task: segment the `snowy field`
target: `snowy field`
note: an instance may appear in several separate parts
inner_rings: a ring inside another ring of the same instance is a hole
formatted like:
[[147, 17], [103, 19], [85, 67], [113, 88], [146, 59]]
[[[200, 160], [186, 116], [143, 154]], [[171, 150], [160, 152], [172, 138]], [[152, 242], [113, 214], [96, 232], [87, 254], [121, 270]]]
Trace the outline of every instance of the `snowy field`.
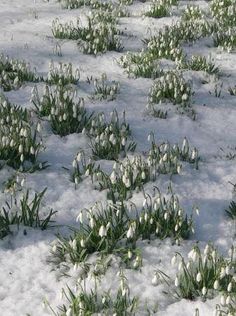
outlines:
[[[234, 0], [190, 1], [132, 1], [108, 2], [74, 0], [80, 7], [73, 9], [65, 8], [69, 1], [17, 0], [0, 0], [0, 106], [0, 316], [87, 315], [140, 315], [181, 316], [236, 315], [236, 205], [232, 202], [236, 197], [236, 5]], [[39, 206], [34, 209], [31, 202], [37, 194]], [[51, 209], [56, 212], [44, 222]], [[19, 65], [10, 59], [26, 62]], [[14, 104], [27, 111], [21, 112]], [[86, 16], [90, 17], [89, 29]], [[191, 56], [203, 56], [199, 60]], [[39, 195], [47, 187], [45, 194]]]

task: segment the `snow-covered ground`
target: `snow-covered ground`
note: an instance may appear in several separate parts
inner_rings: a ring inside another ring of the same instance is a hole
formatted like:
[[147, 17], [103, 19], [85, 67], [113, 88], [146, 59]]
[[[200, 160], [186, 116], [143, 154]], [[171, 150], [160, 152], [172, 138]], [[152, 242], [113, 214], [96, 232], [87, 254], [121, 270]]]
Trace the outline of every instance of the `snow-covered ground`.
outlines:
[[[215, 306], [219, 301], [219, 297], [202, 303], [200, 299], [196, 301], [178, 300], [165, 293], [166, 289], [164, 285], [153, 286], [151, 282], [155, 270], [160, 269], [172, 277], [177, 270], [169, 263], [177, 250], [185, 257], [195, 242], [199, 241], [203, 248], [209, 240], [214, 243], [222, 253], [226, 254], [231, 245], [235, 242], [235, 227], [225, 214], [225, 210], [232, 199], [232, 186], [229, 182], [236, 183], [236, 169], [235, 158], [230, 160], [225, 156], [230, 152], [236, 154], [236, 98], [228, 93], [228, 87], [236, 85], [236, 54], [224, 52], [203, 41], [185, 47], [186, 54], [200, 53], [206, 56], [210, 54], [221, 71], [220, 80], [223, 84], [221, 97], [217, 98], [208, 92], [214, 90], [215, 83], [201, 84], [202, 73], [190, 71], [185, 73], [193, 82], [193, 106], [197, 114], [194, 122], [190, 117], [173, 112], [164, 120], [145, 115], [148, 93], [153, 81], [145, 78], [130, 79], [116, 61], [128, 50], [137, 51], [143, 47], [142, 39], [148, 35], [148, 29], [157, 29], [176, 20], [176, 16], [157, 19], [139, 16], [148, 7], [148, 3], [136, 2], [128, 8], [133, 15], [119, 20], [119, 27], [135, 37], [123, 37], [124, 52], [108, 52], [96, 57], [84, 54], [78, 50], [76, 42], [68, 40], [58, 40], [53, 37], [51, 30], [52, 21], [57, 17], [66, 22], [88, 12], [87, 8], [72, 10], [62, 9], [57, 1], [29, 0], [0, 0], [0, 52], [13, 58], [26, 60], [41, 75], [47, 76], [49, 61], [70, 63], [81, 71], [81, 77], [78, 89], [78, 95], [85, 95], [84, 88], [87, 76], [99, 77], [104, 71], [110, 80], [119, 81], [121, 88], [116, 100], [110, 102], [85, 99], [85, 105], [90, 111], [109, 113], [115, 108], [121, 115], [124, 109], [134, 138], [137, 143], [137, 152], [147, 151], [150, 145], [147, 140], [148, 133], [153, 132], [157, 142], [168, 141], [172, 144], [181, 142], [186, 135], [191, 145], [198, 149], [201, 158], [198, 171], [187, 165], [180, 174], [171, 177], [173, 191], [178, 195], [185, 210], [190, 212], [193, 205], [197, 205], [200, 211], [199, 217], [194, 217], [195, 232], [188, 241], [183, 241], [180, 246], [172, 245], [170, 240], [139, 241], [144, 264], [140, 271], [125, 270], [132, 296], [138, 296], [142, 307], [147, 301], [150, 306], [158, 305], [157, 315], [186, 316], [192, 315], [197, 307], [202, 316], [212, 315]], [[81, 147], [87, 152], [89, 148], [86, 137], [81, 134], [73, 134], [63, 137], [53, 134], [47, 124], [43, 121], [43, 132], [45, 151], [40, 154], [40, 160], [47, 161], [51, 165], [47, 169], [30, 174], [25, 174], [26, 179], [25, 186], [39, 193], [47, 186], [44, 202], [47, 207], [56, 210], [55, 220], [58, 226], [44, 231], [27, 228], [27, 235], [20, 229], [0, 241], [0, 315], [9, 316], [19, 316], [28, 315], [35, 316], [50, 315], [50, 311], [44, 308], [43, 302], [46, 298], [54, 309], [63, 303], [60, 290], [67, 284], [73, 287], [77, 278], [76, 271], [71, 271], [71, 277], [62, 276], [49, 261], [52, 242], [56, 239], [55, 234], [66, 229], [66, 225], [78, 226], [75, 219], [81, 209], [92, 206], [97, 200], [106, 200], [106, 192], [94, 190], [89, 179], [82, 181], [76, 190], [67, 171], [61, 167], [71, 168], [72, 159]], [[27, 108], [32, 108], [30, 100], [33, 83], [25, 83], [19, 90], [4, 92], [11, 102]], [[101, 287], [115, 289], [118, 267], [118, 258], [115, 258], [103, 278]], [[170, 175], [161, 175], [155, 184], [165, 193], [170, 181]], [[0, 170], [0, 189], [14, 171], [7, 166]], [[182, 6], [193, 3], [205, 7], [208, 1], [180, 1]], [[142, 205], [143, 198], [140, 192], [131, 198], [138, 205]], [[0, 206], [10, 196], [6, 193], [0, 193]], [[60, 43], [62, 56], [57, 56], [54, 49]], [[149, 183], [144, 186], [147, 191], [151, 190], [153, 183]]]

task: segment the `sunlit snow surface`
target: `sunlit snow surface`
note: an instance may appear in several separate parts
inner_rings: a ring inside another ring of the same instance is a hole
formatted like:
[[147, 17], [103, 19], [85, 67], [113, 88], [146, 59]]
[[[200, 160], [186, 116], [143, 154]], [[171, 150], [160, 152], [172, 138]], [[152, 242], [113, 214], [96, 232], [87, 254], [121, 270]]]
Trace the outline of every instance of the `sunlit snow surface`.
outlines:
[[[195, 233], [190, 240], [182, 243], [180, 247], [171, 245], [170, 240], [139, 243], [143, 253], [143, 267], [140, 272], [131, 270], [126, 271], [132, 295], [138, 295], [142, 307], [147, 300], [151, 306], [158, 305], [160, 310], [156, 315], [187, 316], [192, 315], [197, 306], [202, 316], [211, 315], [218, 298], [204, 303], [200, 301], [191, 302], [184, 300], [178, 301], [162, 292], [167, 289], [162, 285], [155, 287], [151, 285], [154, 270], [158, 268], [173, 277], [176, 268], [170, 265], [170, 260], [176, 250], [185, 256], [195, 241], [199, 240], [203, 247], [207, 241], [213, 241], [224, 254], [233, 242], [234, 229], [224, 212], [232, 198], [232, 187], [228, 182], [236, 183], [236, 167], [235, 160], [227, 160], [225, 155], [236, 147], [236, 99], [228, 94], [227, 87], [236, 83], [236, 53], [227, 54], [213, 47], [204, 41], [200, 41], [189, 47], [185, 45], [185, 51], [191, 53], [211, 54], [222, 72], [223, 89], [222, 98], [216, 98], [208, 93], [214, 89], [214, 84], [201, 85], [199, 79], [203, 74], [188, 72], [193, 81], [194, 89], [194, 106], [198, 118], [194, 121], [187, 117], [172, 113], [166, 120], [157, 119], [145, 116], [144, 111], [147, 100], [148, 91], [152, 83], [151, 79], [128, 79], [122, 68], [117, 64], [117, 60], [123, 53], [111, 52], [95, 57], [82, 54], [74, 41], [59, 41], [53, 38], [51, 31], [52, 20], [58, 17], [64, 21], [68, 21], [86, 13], [89, 9], [63, 10], [56, 1], [47, 2], [40, 0], [0, 0], [0, 52], [15, 58], [27, 60], [42, 75], [46, 75], [50, 59], [60, 62], [71, 62], [75, 68], [79, 67], [81, 71], [81, 82], [78, 92], [83, 94], [83, 84], [88, 76], [99, 76], [105, 71], [109, 79], [120, 81], [121, 91], [116, 100], [111, 102], [92, 102], [87, 99], [86, 106], [92, 111], [103, 111], [108, 114], [115, 108], [120, 114], [124, 109], [137, 145], [137, 152], [148, 150], [147, 134], [152, 130], [158, 142], [168, 140], [172, 143], [178, 142], [187, 136], [191, 144], [199, 149], [201, 160], [198, 171], [186, 166], [181, 175], [172, 177], [174, 191], [178, 194], [185, 209], [191, 211], [191, 205], [199, 205], [200, 216], [195, 219]], [[43, 308], [43, 302], [46, 298], [54, 308], [63, 303], [60, 296], [61, 290], [66, 283], [73, 286], [76, 280], [76, 273], [71, 270], [72, 278], [60, 278], [59, 271], [53, 271], [53, 266], [49, 263], [50, 245], [60, 228], [54, 228], [43, 232], [27, 228], [27, 235], [23, 235], [23, 229], [0, 241], [0, 315], [9, 316], [19, 316], [24, 315], [39, 316], [51, 314]], [[44, 141], [47, 149], [39, 156], [43, 160], [47, 160], [51, 167], [41, 172], [26, 175], [26, 186], [40, 192], [44, 187], [48, 188], [44, 203], [58, 212], [55, 218], [58, 224], [77, 226], [75, 219], [80, 209], [91, 206], [96, 200], [106, 200], [106, 193], [93, 190], [90, 180], [85, 180], [75, 190], [67, 172], [62, 167], [69, 167], [79, 147], [88, 150], [89, 145], [81, 134], [74, 134], [61, 138], [53, 134], [44, 123]], [[148, 28], [157, 29], [166, 24], [171, 24], [175, 17], [157, 19], [138, 17], [148, 3], [137, 2], [128, 8], [135, 16], [120, 19], [119, 27], [136, 36], [123, 38], [125, 50], [139, 51], [142, 47], [142, 38], [146, 36]], [[18, 90], [5, 93], [9, 100], [30, 109], [30, 94], [33, 84], [28, 83]], [[108, 270], [102, 282], [103, 288], [115, 287], [118, 268], [114, 260], [114, 266]], [[154, 183], [165, 193], [169, 183], [169, 176], [162, 176]], [[0, 173], [0, 186], [13, 172], [5, 167]], [[143, 198], [141, 194], [134, 194], [133, 201], [141, 206]], [[62, 58], [53, 54], [58, 41], [61, 46]], [[6, 194], [0, 193], [1, 205], [6, 199]], [[206, 1], [194, 1], [195, 4], [206, 6]], [[154, 184], [148, 183], [145, 188], [150, 191]], [[182, 6], [193, 1], [181, 1]]]

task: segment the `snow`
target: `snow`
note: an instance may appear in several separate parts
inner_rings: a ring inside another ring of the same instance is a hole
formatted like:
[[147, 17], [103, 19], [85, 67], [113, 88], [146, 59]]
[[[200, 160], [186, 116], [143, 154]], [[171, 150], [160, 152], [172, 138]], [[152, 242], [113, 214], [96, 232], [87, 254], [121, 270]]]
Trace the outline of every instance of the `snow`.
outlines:
[[[192, 205], [198, 205], [201, 216], [195, 218], [195, 233], [189, 241], [182, 242], [181, 246], [172, 245], [170, 240], [160, 241], [140, 242], [143, 258], [143, 266], [140, 272], [129, 270], [125, 273], [128, 279], [132, 295], [137, 295], [144, 306], [146, 299], [151, 306], [159, 305], [158, 316], [186, 316], [193, 315], [195, 308], [199, 308], [200, 315], [211, 316], [219, 297], [206, 302], [178, 300], [162, 292], [168, 290], [164, 285], [152, 286], [151, 281], [155, 269], [160, 269], [172, 277], [176, 271], [169, 263], [176, 250], [185, 256], [197, 240], [202, 247], [211, 240], [224, 254], [234, 242], [235, 227], [226, 217], [224, 212], [232, 198], [232, 186], [229, 182], [236, 183], [236, 167], [235, 160], [228, 160], [225, 155], [231, 151], [235, 153], [236, 141], [236, 98], [227, 94], [227, 87], [236, 83], [236, 53], [229, 54], [210, 46], [208, 42], [201, 41], [185, 48], [186, 53], [201, 53], [206, 56], [211, 54], [222, 72], [220, 80], [224, 83], [222, 95], [219, 99], [208, 93], [214, 90], [214, 82], [202, 85], [201, 80], [204, 74], [193, 72], [186, 73], [187, 77], [192, 78], [195, 94], [193, 99], [197, 117], [195, 121], [188, 117], [173, 113], [165, 120], [157, 119], [144, 115], [148, 92], [152, 83], [152, 79], [129, 79], [117, 62], [124, 52], [111, 52], [95, 57], [81, 54], [73, 41], [60, 41], [53, 38], [51, 31], [52, 20], [59, 16], [65, 22], [85, 13], [89, 9], [63, 10], [56, 1], [28, 0], [0, 0], [0, 53], [8, 54], [10, 57], [27, 60], [42, 75], [46, 75], [51, 58], [56, 62], [72, 62], [73, 66], [81, 70], [81, 78], [78, 89], [78, 95], [86, 94], [83, 89], [87, 76], [99, 76], [105, 71], [109, 79], [120, 81], [121, 90], [116, 100], [111, 102], [96, 102], [86, 99], [86, 107], [91, 111], [103, 111], [108, 115], [115, 107], [120, 114], [124, 110], [139, 152], [146, 151], [149, 147], [147, 140], [148, 133], [153, 131], [157, 142], [167, 140], [171, 143], [181, 142], [186, 135], [191, 145], [198, 148], [201, 158], [198, 171], [186, 165], [181, 175], [171, 177], [173, 187], [186, 211], [191, 211]], [[56, 239], [55, 234], [59, 231], [68, 231], [67, 225], [77, 226], [75, 219], [80, 209], [91, 206], [98, 200], [106, 201], [106, 193], [94, 190], [89, 179], [85, 180], [75, 189], [67, 171], [61, 167], [71, 168], [72, 159], [81, 147], [89, 152], [89, 145], [85, 136], [78, 134], [69, 135], [63, 138], [53, 134], [45, 122], [43, 124], [45, 151], [40, 154], [40, 159], [49, 163], [50, 167], [42, 171], [26, 175], [26, 186], [38, 192], [48, 187], [44, 200], [46, 206], [58, 211], [55, 218], [57, 224], [66, 226], [43, 231], [26, 228], [28, 235], [23, 235], [23, 228], [0, 241], [0, 315], [9, 316], [41, 316], [51, 314], [42, 304], [46, 298], [54, 309], [63, 302], [60, 297], [61, 290], [65, 284], [75, 284], [77, 277], [76, 273], [71, 271], [72, 277], [60, 276], [49, 261], [51, 244]], [[176, 20], [176, 16], [158, 19], [139, 17], [140, 11], [147, 7], [147, 3], [138, 2], [128, 8], [135, 15], [128, 18], [121, 18], [120, 26], [122, 30], [126, 29], [135, 37], [123, 37], [125, 50], [139, 51], [143, 46], [141, 39], [146, 36], [148, 28], [157, 29]], [[5, 93], [13, 103], [19, 104], [23, 107], [30, 108], [30, 93], [33, 83], [27, 83], [18, 90]], [[112, 266], [103, 278], [102, 284], [105, 288], [114, 287], [114, 277], [118, 270], [117, 258], [113, 258]], [[170, 176], [160, 176], [155, 184], [165, 193], [170, 180]], [[6, 167], [0, 171], [0, 189], [4, 188], [2, 184], [14, 171]], [[62, 57], [57, 56], [53, 52], [57, 43], [61, 45]], [[134, 194], [133, 199], [139, 206], [142, 202], [142, 194]], [[8, 194], [0, 193], [0, 206], [6, 199]], [[206, 1], [193, 1], [204, 8]], [[152, 189], [153, 183], [148, 183], [145, 187], [147, 191]], [[192, 1], [182, 1], [182, 5], [188, 3]]]

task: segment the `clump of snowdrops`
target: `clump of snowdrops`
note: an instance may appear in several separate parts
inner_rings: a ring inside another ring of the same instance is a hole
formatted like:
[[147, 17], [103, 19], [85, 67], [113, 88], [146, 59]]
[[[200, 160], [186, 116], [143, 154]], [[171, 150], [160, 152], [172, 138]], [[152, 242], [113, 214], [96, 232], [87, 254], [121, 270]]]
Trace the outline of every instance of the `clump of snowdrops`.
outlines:
[[171, 190], [167, 196], [163, 196], [158, 188], [154, 187], [152, 196], [145, 193], [142, 207], [138, 207], [132, 201], [114, 203], [107, 201], [106, 203], [98, 202], [90, 208], [81, 210], [77, 218], [79, 225], [79, 229], [73, 229], [74, 233], [70, 238], [59, 237], [52, 249], [53, 259], [56, 263], [64, 262], [76, 264], [87, 259], [88, 256], [96, 252], [107, 255], [112, 253], [121, 256], [126, 264], [128, 263], [136, 269], [141, 263], [140, 255], [135, 255], [136, 243], [139, 239], [147, 239], [151, 240], [157, 238], [164, 239], [168, 237], [179, 244], [180, 241], [188, 238], [193, 229], [193, 225], [192, 214], [188, 217], [180, 205], [178, 197]]
[[88, 115], [87, 111], [84, 106], [84, 99], [82, 98], [77, 99], [76, 92], [72, 90], [67, 86], [63, 87], [63, 86], [50, 87], [46, 84], [42, 97], [39, 96], [38, 90], [36, 86], [32, 89], [31, 101], [36, 108], [36, 112], [41, 116], [45, 117], [44, 116], [48, 117], [51, 126], [54, 133], [63, 136], [74, 133], [78, 133], [82, 132], [89, 122], [92, 114]]
[[59, 307], [59, 313], [55, 313], [49, 304], [47, 304], [54, 314], [60, 316], [77, 316], [98, 314], [103, 315], [123, 315], [130, 316], [134, 315], [137, 309], [138, 305], [138, 299], [135, 297], [131, 298], [130, 291], [127, 280], [123, 272], [124, 271], [120, 271], [118, 276], [119, 278], [119, 283], [118, 288], [114, 294], [111, 288], [107, 291], [99, 291], [99, 280], [97, 276], [93, 276], [95, 285], [93, 289], [88, 290], [86, 287], [86, 281], [84, 286], [81, 285], [81, 281], [79, 279], [74, 290], [68, 287], [66, 290], [62, 288], [62, 297], [67, 299], [67, 304]]
[[111, 101], [115, 99], [117, 94], [118, 94], [120, 89], [120, 85], [119, 82], [114, 81], [110, 82], [107, 79], [107, 77], [105, 73], [103, 73], [101, 77], [102, 78], [95, 78], [93, 81], [94, 87], [94, 91], [92, 97], [93, 99], [106, 100]]
[[131, 197], [134, 190], [138, 192], [142, 189], [144, 184], [150, 181], [155, 181], [159, 174], [179, 174], [181, 171], [181, 161], [185, 161], [194, 165], [197, 170], [199, 158], [198, 151], [196, 148], [191, 149], [188, 140], [185, 138], [180, 146], [176, 144], [172, 146], [167, 142], [159, 145], [155, 143], [154, 139], [151, 140], [151, 136], [148, 138], [152, 141], [150, 150], [148, 152], [145, 156], [139, 155], [135, 155], [131, 157], [126, 157], [123, 161], [114, 163], [112, 173], [108, 174], [100, 170], [96, 172], [92, 175], [92, 180], [95, 188], [100, 190], [107, 189], [107, 193], [108, 199], [110, 199], [114, 202], [118, 200], [123, 200]]
[[125, 113], [124, 111], [122, 119], [119, 116], [116, 110], [111, 112], [111, 118], [109, 122], [106, 119], [104, 113], [100, 113], [92, 119], [90, 129], [87, 129], [87, 134], [90, 139], [90, 144], [92, 151], [93, 157], [96, 159], [102, 159], [117, 160], [120, 156], [123, 157], [129, 152], [133, 152], [136, 147], [136, 143], [131, 140], [131, 132], [129, 124], [126, 122]]
[[189, 109], [191, 102], [191, 98], [193, 94], [191, 86], [183, 77], [180, 73], [171, 71], [172, 72], [167, 72], [159, 79], [155, 81], [151, 88], [149, 92], [148, 102], [151, 104], [155, 104], [162, 103], [167, 101], [171, 102], [175, 105], [179, 105], [183, 110]]
[[107, 22], [106, 19], [97, 18], [97, 16], [92, 15], [91, 17], [87, 16], [87, 26], [85, 27], [81, 26], [80, 20], [78, 18], [75, 24], [73, 21], [68, 22], [64, 24], [60, 23], [59, 19], [55, 19], [52, 24], [52, 32], [54, 37], [62, 39], [68, 39], [77, 40], [79, 47], [83, 53], [96, 55], [99, 53], [104, 53], [111, 50], [120, 51], [122, 48], [120, 40], [118, 36], [119, 32], [114, 22]]
[[236, 270], [235, 249], [232, 245], [229, 251], [229, 257], [227, 258], [223, 257], [211, 244], [207, 244], [203, 252], [196, 244], [188, 255], [188, 261], [186, 262], [184, 258], [178, 253], [172, 258], [172, 263], [178, 262], [178, 273], [175, 280], [176, 293], [178, 297], [192, 300], [198, 297], [202, 297], [204, 299], [213, 297], [221, 293], [221, 303], [223, 306], [231, 304], [231, 300], [235, 298], [236, 290], [235, 274]]
[[36, 125], [32, 122], [31, 113], [25, 109], [23, 109], [19, 106], [13, 105], [4, 97], [0, 96], [0, 123], [0, 161], [16, 169], [20, 169], [22, 171], [33, 171], [37, 169], [43, 168], [44, 164], [39, 163], [37, 159], [39, 152], [43, 148], [41, 134], [41, 125], [39, 121]]
[[7, 56], [0, 54], [0, 86], [4, 91], [8, 91], [18, 89], [25, 81], [29, 81], [34, 82], [41, 80], [40, 79], [36, 74], [36, 70], [31, 70], [30, 64], [23, 61], [12, 59], [11, 59]]
[[65, 86], [69, 84], [75, 84], [75, 85], [79, 82], [80, 76], [80, 72], [78, 68], [74, 71], [71, 63], [65, 64], [67, 63], [62, 63], [60, 62], [57, 67], [52, 60], [49, 64], [49, 70], [46, 81], [50, 84], [53, 85]]

